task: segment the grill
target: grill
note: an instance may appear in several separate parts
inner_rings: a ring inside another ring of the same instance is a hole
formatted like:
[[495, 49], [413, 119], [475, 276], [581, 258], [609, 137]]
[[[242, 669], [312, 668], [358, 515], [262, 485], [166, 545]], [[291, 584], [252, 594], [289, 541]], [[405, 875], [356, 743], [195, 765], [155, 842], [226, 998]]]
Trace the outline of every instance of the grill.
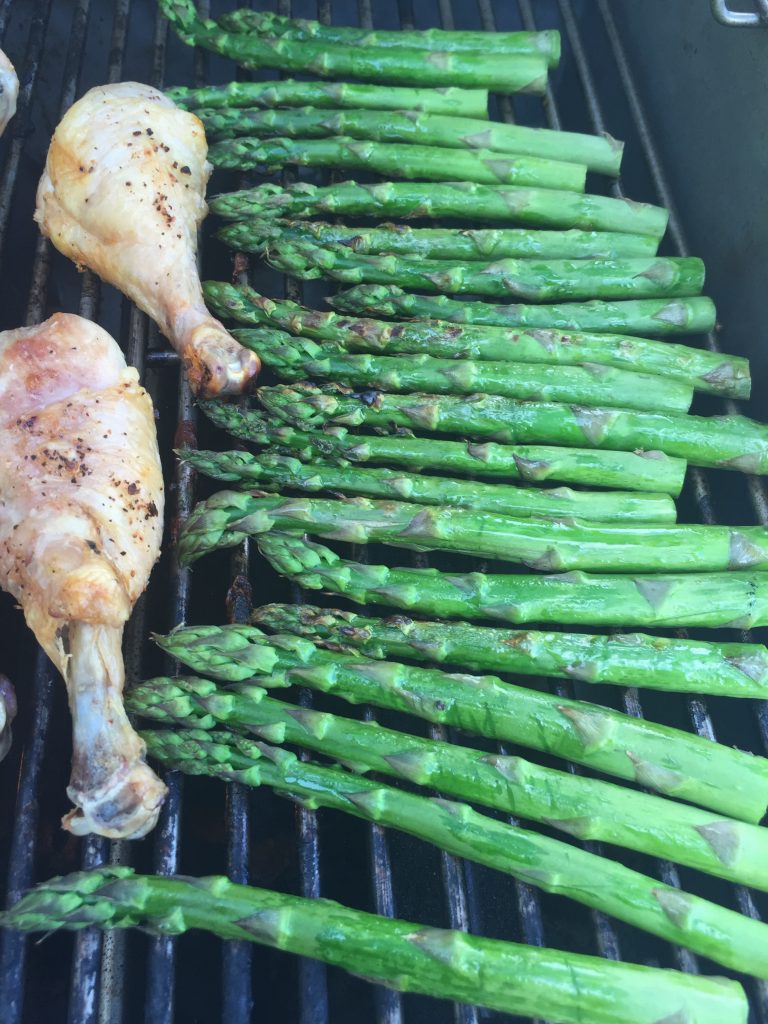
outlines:
[[[70, 754], [65, 689], [33, 641], [8, 595], [0, 595], [0, 667], [16, 683], [20, 705], [13, 750], [0, 767], [0, 871], [9, 904], [38, 879], [95, 864], [127, 862], [158, 873], [225, 873], [235, 880], [335, 898], [377, 912], [516, 940], [698, 972], [723, 973], [688, 952], [404, 837], [355, 821], [295, 808], [265, 792], [168, 775], [169, 796], [156, 832], [139, 844], [76, 839], [59, 830]], [[731, 155], [745, 124], [744, 106], [760, 85], [758, 61], [766, 38], [760, 30], [733, 32], [716, 25], [705, 2], [656, 11], [652, 25], [626, 0], [430, 0], [426, 2], [369, 0], [278, 0], [279, 13], [368, 27], [560, 28], [564, 57], [544, 100], [528, 97], [499, 102], [497, 114], [529, 124], [613, 134], [627, 141], [623, 180], [631, 197], [663, 204], [672, 211], [665, 249], [675, 255], [694, 251], [707, 259], [712, 294], [727, 325], [729, 350], [752, 356], [758, 402], [768, 378], [768, 359], [752, 348], [760, 326], [760, 261], [767, 258], [766, 232], [752, 222], [750, 183], [759, 179], [765, 155], [745, 153], [743, 167]], [[154, 0], [27, 0], [22, 5], [0, 0], [0, 40], [18, 67], [22, 84], [18, 114], [0, 147], [0, 328], [39, 321], [58, 308], [99, 320], [120, 342], [154, 397], [169, 495], [166, 550], [126, 632], [126, 667], [129, 680], [175, 669], [144, 641], [150, 630], [166, 631], [180, 621], [246, 621], [253, 600], [300, 600], [243, 546], [235, 554], [212, 557], [192, 574], [175, 563], [170, 542], [196, 496], [194, 475], [174, 462], [172, 448], [202, 441], [223, 444], [198, 417], [177, 360], [142, 313], [88, 273], [80, 275], [38, 235], [31, 221], [35, 189], [52, 128], [73, 99], [98, 82], [135, 79], [158, 85], [227, 81], [239, 73], [223, 59], [184, 48], [157, 16]], [[10, 932], [0, 938], [0, 1019], [6, 1024], [114, 1024], [190, 1022], [336, 1024], [364, 1020], [385, 1024], [470, 1024], [521, 1019], [378, 989], [316, 963], [202, 935], [171, 938], [89, 931], [34, 941]], [[764, 754], [768, 748], [768, 715], [763, 705], [646, 694], [611, 687], [598, 700]], [[768, 523], [768, 497], [759, 479], [690, 471], [680, 506], [682, 520]], [[610, 851], [630, 865], [755, 916], [768, 913], [766, 897], [640, 855]], [[314, 302], [321, 293], [257, 266], [240, 270], [259, 290]], [[227, 278], [232, 268], [221, 245], [203, 246], [204, 276]], [[753, 1022], [768, 1022], [768, 986], [748, 979]], [[723, 167], [714, 166], [715, 150], [693, 118], [699, 99], [707, 108], [709, 139], [717, 138]], [[694, 412], [735, 411], [729, 404], [698, 398]], [[723, 240], [742, 231], [742, 246], [726, 253]], [[735, 167], [745, 188], [724, 189]], [[673, 76], [688, 94], [666, 94]], [[223, 176], [213, 184], [226, 188], [243, 183]], [[702, 343], [716, 349], [719, 338], [710, 334]], [[714, 80], [735, 88], [715, 91]]]

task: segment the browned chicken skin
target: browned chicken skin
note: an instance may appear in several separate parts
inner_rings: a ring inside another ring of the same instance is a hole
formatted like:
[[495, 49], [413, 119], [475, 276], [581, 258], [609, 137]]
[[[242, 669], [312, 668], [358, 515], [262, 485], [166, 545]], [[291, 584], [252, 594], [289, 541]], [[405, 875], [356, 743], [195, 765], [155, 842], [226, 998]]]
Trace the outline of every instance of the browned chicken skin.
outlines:
[[0, 333], [0, 584], [18, 600], [29, 626], [66, 681], [73, 721], [73, 765], [68, 794], [77, 807], [62, 822], [74, 834], [94, 832], [114, 838], [142, 836], [154, 826], [166, 789], [144, 761], [144, 745], [127, 720], [122, 701], [124, 674], [121, 646], [123, 628], [159, 554], [162, 530], [163, 488], [151, 401], [110, 335], [96, 325], [75, 315], [57, 314], [40, 326]]
[[181, 110], [159, 91], [143, 84], [126, 82], [93, 88], [69, 109], [54, 133], [37, 196], [36, 221], [58, 249], [82, 267], [87, 267], [119, 288], [152, 317], [182, 357], [193, 390], [206, 396], [243, 392], [261, 368], [257, 355], [242, 347], [205, 308], [196, 263], [196, 231], [207, 211], [204, 195], [211, 169], [203, 125], [195, 115]]

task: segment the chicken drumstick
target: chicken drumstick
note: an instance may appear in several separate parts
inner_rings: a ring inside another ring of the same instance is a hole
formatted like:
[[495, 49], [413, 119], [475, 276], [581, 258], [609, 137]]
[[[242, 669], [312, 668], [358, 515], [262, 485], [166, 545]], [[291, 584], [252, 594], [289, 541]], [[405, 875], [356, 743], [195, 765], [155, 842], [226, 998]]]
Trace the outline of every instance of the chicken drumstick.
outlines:
[[58, 249], [82, 267], [87, 267], [119, 288], [152, 317], [183, 358], [193, 390], [204, 395], [241, 393], [259, 371], [259, 357], [241, 346], [207, 310], [204, 303], [196, 263], [196, 230], [208, 210], [203, 196], [211, 169], [203, 125], [195, 115], [179, 109], [158, 90], [138, 83], [125, 82], [93, 88], [69, 109], [54, 133], [37, 196], [36, 221]]
[[0, 584], [18, 600], [35, 635], [66, 681], [73, 722], [73, 765], [68, 794], [77, 807], [64, 818], [64, 827], [79, 835], [92, 831], [113, 838], [142, 836], [154, 826], [166, 789], [144, 761], [144, 745], [128, 721], [122, 703], [124, 672], [121, 649], [122, 630], [159, 554], [162, 530], [163, 488], [151, 401], [109, 334], [91, 322], [74, 315], [57, 314], [39, 326], [0, 333]]

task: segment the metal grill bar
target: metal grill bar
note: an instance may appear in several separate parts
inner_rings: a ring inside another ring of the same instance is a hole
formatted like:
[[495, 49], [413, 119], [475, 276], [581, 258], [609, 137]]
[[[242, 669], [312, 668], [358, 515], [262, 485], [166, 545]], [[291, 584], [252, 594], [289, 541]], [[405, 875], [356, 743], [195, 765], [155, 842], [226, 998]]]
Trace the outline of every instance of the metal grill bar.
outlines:
[[[253, 1001], [251, 974], [253, 951], [251, 944], [244, 941], [233, 941], [222, 944], [222, 1017], [224, 1021], [247, 1022], [250, 1018]], [[234, 783], [226, 787], [225, 817], [227, 842], [227, 876], [241, 884], [249, 883], [250, 821], [250, 803], [247, 787]], [[250, 558], [250, 543], [246, 538], [231, 559], [232, 583], [227, 594], [226, 604], [228, 621], [235, 623], [248, 623], [252, 607], [252, 588], [249, 580]], [[237, 254], [233, 266], [244, 268], [238, 275], [238, 284], [248, 284], [248, 261], [245, 254]], [[245, 399], [240, 402], [244, 408], [249, 402]]]
[[[393, 883], [391, 859], [388, 840], [384, 829], [375, 823], [368, 825], [369, 860], [375, 912], [390, 917], [396, 916], [397, 908]], [[377, 1024], [403, 1024], [403, 1001], [400, 993], [377, 986], [374, 998], [374, 1008]], [[358, 0], [358, 13], [360, 26], [367, 29], [374, 29], [374, 21], [370, 0]], [[376, 715], [372, 708], [365, 708], [364, 717], [367, 721], [376, 721]], [[324, 19], [330, 20], [330, 4], [322, 3]], [[403, 25], [403, 3], [398, 4], [398, 12]], [[360, 558], [367, 561], [367, 553], [363, 550]], [[406, 20], [413, 15], [406, 12]]]
[[[321, 856], [317, 812], [302, 805], [297, 805], [296, 812], [300, 889], [301, 895], [315, 899], [321, 895]], [[329, 1024], [328, 974], [326, 966], [317, 961], [301, 958], [298, 965], [299, 983], [299, 1024]], [[284, 296], [297, 303], [302, 301], [302, 283], [296, 279], [284, 276]], [[277, 0], [277, 12], [285, 16], [292, 16], [292, 0]], [[327, 24], [330, 20], [330, 4], [319, 3], [316, 15]], [[281, 184], [287, 184], [297, 179], [292, 171], [284, 170], [280, 176]], [[309, 690], [301, 694], [301, 704], [311, 708], [314, 699]], [[304, 603], [304, 597], [299, 588], [292, 588], [295, 603]], [[302, 759], [308, 759], [306, 754], [302, 754]]]
[[711, 7], [714, 17], [722, 24], [729, 27], [758, 27], [768, 25], [768, 0], [755, 0], [756, 11], [752, 12], [733, 11], [729, 6], [727, 0], [711, 0]]
[[[545, 941], [545, 930], [540, 895], [535, 889], [524, 882], [516, 879], [514, 884], [523, 940], [531, 944], [543, 946]], [[492, 32], [496, 30], [496, 22], [492, 4], [487, 0], [478, 0], [481, 19], [484, 30]], [[515, 120], [513, 105], [508, 97], [501, 97], [500, 112], [503, 120], [512, 124]], [[500, 754], [508, 753], [507, 747], [503, 744], [498, 744]], [[510, 816], [508, 820], [514, 825], [518, 823], [516, 819]]]
[[[34, 862], [38, 822], [37, 794], [40, 782], [44, 755], [51, 719], [50, 713], [56, 672], [41, 650], [36, 657], [34, 680], [34, 730], [23, 763], [12, 844], [8, 889], [9, 900], [16, 900], [33, 881]], [[8, 1012], [7, 1024], [14, 1024], [22, 1020], [27, 939], [22, 936], [4, 932], [0, 978], [4, 982], [2, 997]], [[90, 0], [80, 0], [75, 10], [64, 77], [61, 113], [72, 103], [80, 70]], [[29, 69], [20, 93], [20, 108], [25, 119], [28, 115], [41, 58], [50, 6], [45, 3], [38, 5], [31, 27], [26, 61]], [[32, 324], [43, 318], [49, 265], [49, 243], [40, 237], [37, 245], [26, 323]], [[24, 136], [24, 120], [13, 142], [0, 193], [0, 252], [16, 182]], [[99, 952], [92, 939], [84, 934], [79, 943], [81, 957], [76, 960], [86, 971]], [[80, 311], [86, 316], [92, 309], [92, 282], [84, 281]], [[102, 843], [94, 843], [87, 852], [95, 858]], [[88, 1019], [82, 1013], [79, 1019]]]
[[38, 0], [31, 21], [23, 74], [21, 78], [15, 121], [11, 129], [13, 136], [9, 154], [0, 185], [0, 253], [4, 252], [5, 234], [26, 131], [28, 127], [29, 111], [33, 93], [37, 79], [52, 0]]

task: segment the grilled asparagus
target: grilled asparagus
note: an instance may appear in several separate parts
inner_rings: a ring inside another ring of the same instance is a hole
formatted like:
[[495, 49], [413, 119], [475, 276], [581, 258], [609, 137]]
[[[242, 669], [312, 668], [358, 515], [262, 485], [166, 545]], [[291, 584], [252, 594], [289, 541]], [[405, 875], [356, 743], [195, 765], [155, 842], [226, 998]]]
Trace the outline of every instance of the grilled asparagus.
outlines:
[[528, 329], [552, 328], [569, 331], [591, 331], [601, 333], [623, 333], [650, 337], [704, 333], [713, 329], [715, 322], [715, 306], [708, 297], [700, 296], [672, 299], [632, 299], [614, 302], [593, 300], [589, 302], [539, 305], [506, 304], [502, 305], [453, 299], [446, 295], [422, 295], [406, 292], [395, 285], [360, 285], [335, 294], [327, 300], [334, 309], [356, 315], [379, 315], [403, 318], [431, 319], [484, 326], [517, 327]]
[[581, 447], [585, 445], [621, 451], [661, 451], [695, 465], [761, 474], [768, 473], [768, 426], [741, 416], [699, 416], [602, 408], [592, 408], [540, 402], [522, 402], [491, 395], [460, 396], [415, 394], [403, 395], [372, 391], [358, 393], [332, 386], [304, 385], [261, 387], [258, 396], [270, 413], [304, 428], [335, 425], [383, 428], [404, 428], [507, 443], [539, 443]]
[[605, 683], [655, 689], [765, 699], [768, 689], [768, 651], [763, 645], [748, 643], [717, 643], [686, 639], [670, 639], [640, 634], [595, 635], [546, 631], [501, 629], [466, 624], [415, 620], [401, 615], [383, 619], [308, 605], [272, 604], [256, 609], [252, 621], [277, 633], [295, 633], [331, 648], [358, 650], [369, 657], [384, 658], [391, 657], [450, 664], [475, 671], [485, 671], [561, 677], [596, 684]]
[[442, 472], [535, 482], [559, 481], [587, 486], [643, 491], [676, 495], [680, 492], [686, 468], [685, 462], [654, 452], [638, 453], [541, 446], [505, 446], [489, 442], [481, 444], [419, 438], [403, 432], [392, 435], [355, 435], [340, 427], [311, 431], [297, 430], [276, 417], [269, 418], [259, 411], [221, 402], [201, 401], [199, 405], [212, 421], [238, 438], [293, 454], [305, 462], [364, 463], [385, 464], [413, 471], [432, 469]]
[[325, 650], [296, 635], [267, 636], [251, 625], [185, 627], [155, 639], [168, 654], [202, 674], [235, 683], [256, 678], [261, 687], [280, 688], [298, 684], [339, 696], [351, 703], [369, 703], [483, 735], [550, 752], [620, 778], [629, 779], [663, 793], [755, 824], [763, 816], [768, 798], [768, 761], [691, 734], [591, 704], [508, 684], [494, 676], [452, 675], [433, 668], [416, 667]]
[[269, 533], [258, 536], [258, 548], [276, 570], [304, 588], [342, 596], [360, 605], [378, 604], [427, 615], [456, 619], [489, 619], [515, 624], [538, 622], [603, 626], [660, 627], [727, 627], [741, 630], [768, 624], [768, 575], [761, 573], [732, 573], [637, 575], [599, 575], [576, 572], [552, 575], [502, 575], [476, 572], [464, 573], [363, 563], [342, 558], [326, 547], [289, 534]]
[[385, 468], [361, 468], [344, 464], [335, 466], [316, 462], [304, 463], [298, 459], [267, 452], [257, 456], [241, 451], [218, 452], [191, 449], [179, 453], [184, 461], [205, 475], [247, 488], [256, 486], [268, 490], [291, 489], [310, 492], [321, 491], [417, 501], [430, 504], [498, 512], [502, 514], [551, 518], [575, 516], [598, 522], [674, 522], [676, 517], [675, 504], [669, 496], [646, 493], [585, 491], [562, 488], [549, 489], [498, 484], [487, 484], [419, 474], [409, 474]]
[[270, 217], [311, 217], [322, 215], [410, 219], [431, 219], [450, 218], [462, 221], [526, 224], [533, 227], [578, 228], [586, 230], [623, 232], [651, 236], [657, 243], [666, 230], [668, 212], [660, 207], [597, 195], [582, 195], [574, 192], [480, 184], [468, 181], [431, 183], [427, 182], [382, 182], [373, 184], [344, 181], [326, 186], [317, 186], [303, 181], [283, 186], [265, 183], [253, 188], [214, 197], [210, 203], [211, 212], [230, 219]]
[[131, 867], [104, 866], [52, 880], [37, 887], [0, 918], [1, 926], [28, 931], [50, 931], [60, 928], [122, 928], [136, 926], [164, 935], [181, 933], [191, 928], [203, 928], [227, 939], [240, 939], [318, 959], [394, 988], [484, 1005], [503, 1011], [543, 1016], [560, 1024], [581, 1024], [587, 1015], [594, 1024], [641, 1024], [683, 1013], [691, 1024], [746, 1024], [747, 1005], [743, 990], [737, 982], [644, 967], [451, 932], [353, 910], [326, 899], [309, 899], [235, 884], [223, 877], [196, 879], [136, 875]]

